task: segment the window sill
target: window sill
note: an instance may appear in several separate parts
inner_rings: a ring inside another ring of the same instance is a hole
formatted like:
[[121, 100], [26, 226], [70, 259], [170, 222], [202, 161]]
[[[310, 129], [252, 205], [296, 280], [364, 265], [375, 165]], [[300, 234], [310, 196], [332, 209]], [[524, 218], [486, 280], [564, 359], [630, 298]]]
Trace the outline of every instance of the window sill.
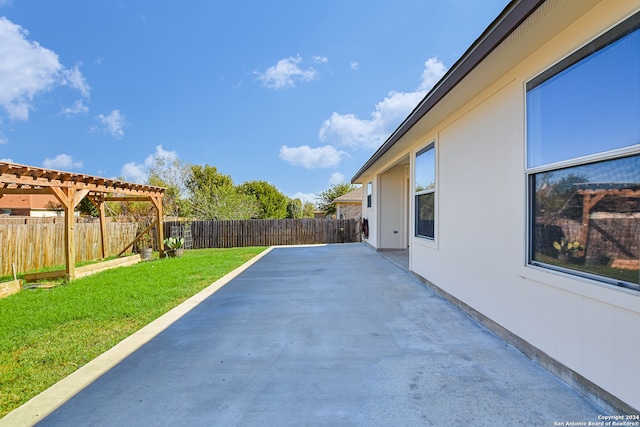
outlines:
[[629, 288], [619, 286], [577, 275], [549, 268], [539, 265], [528, 264], [523, 266], [520, 277], [525, 280], [533, 281], [540, 284], [558, 289], [625, 309], [640, 314], [640, 292]]
[[439, 247], [436, 240], [425, 237], [417, 236], [412, 236], [412, 242], [414, 245], [432, 249], [439, 249]]

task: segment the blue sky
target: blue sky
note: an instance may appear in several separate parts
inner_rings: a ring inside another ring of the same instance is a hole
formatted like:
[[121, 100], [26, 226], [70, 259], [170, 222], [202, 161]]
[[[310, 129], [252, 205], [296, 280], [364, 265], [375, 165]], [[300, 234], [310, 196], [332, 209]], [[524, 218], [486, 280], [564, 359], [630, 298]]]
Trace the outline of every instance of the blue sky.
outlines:
[[143, 183], [154, 156], [175, 157], [192, 164], [210, 164], [239, 183], [254, 180], [267, 180], [286, 195], [308, 200], [337, 182], [348, 182], [442, 75], [456, 61], [507, 4], [508, 0], [393, 0], [257, 1], [75, 0], [0, 0], [0, 160]]

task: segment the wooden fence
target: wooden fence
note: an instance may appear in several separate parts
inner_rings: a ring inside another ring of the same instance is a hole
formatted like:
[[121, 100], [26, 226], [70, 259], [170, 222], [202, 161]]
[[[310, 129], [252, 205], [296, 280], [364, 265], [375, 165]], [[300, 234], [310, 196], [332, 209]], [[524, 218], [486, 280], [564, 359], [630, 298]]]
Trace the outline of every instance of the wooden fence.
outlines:
[[[64, 265], [64, 224], [58, 223], [32, 223], [26, 224], [20, 223], [0, 223], [0, 275], [4, 276], [12, 274], [12, 262], [16, 265], [17, 273], [23, 273], [37, 270], [47, 267]], [[95, 260], [101, 258], [100, 228], [98, 223], [77, 223], [75, 227], [76, 235], [76, 257], [77, 261]], [[130, 242], [134, 239], [138, 224], [132, 223], [107, 223], [107, 256], [116, 255]]]
[[357, 242], [361, 240], [360, 227], [359, 221], [355, 219], [330, 219], [306, 218], [304, 219], [276, 219], [254, 220], [204, 221], [180, 222], [174, 221], [164, 222], [164, 236], [171, 236], [172, 226], [186, 227], [191, 233], [194, 249], [205, 248], [223, 248], [257, 246], [337, 243]]
[[[247, 246], [260, 246], [360, 242], [360, 231], [359, 222], [354, 219], [339, 220], [331, 219], [281, 219], [276, 220], [220, 221], [194, 221], [189, 223], [172, 221], [164, 223], [164, 236], [171, 236], [172, 226], [188, 227], [191, 233], [194, 249], [203, 248], [225, 248]], [[23, 219], [12, 221], [0, 221], [0, 276], [10, 275], [13, 271], [11, 266], [14, 262], [18, 273], [34, 271], [47, 267], [64, 265], [64, 224], [51, 221], [27, 222]], [[76, 261], [96, 260], [100, 258], [100, 232], [98, 223], [76, 223]], [[138, 227], [138, 223], [125, 223], [109, 222], [107, 226], [107, 256], [116, 255], [135, 238]]]

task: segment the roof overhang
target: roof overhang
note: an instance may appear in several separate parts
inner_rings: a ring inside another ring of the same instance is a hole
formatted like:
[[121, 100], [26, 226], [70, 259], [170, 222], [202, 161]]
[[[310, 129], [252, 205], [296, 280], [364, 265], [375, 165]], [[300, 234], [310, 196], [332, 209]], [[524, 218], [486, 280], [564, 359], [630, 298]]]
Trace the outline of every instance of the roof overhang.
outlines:
[[[407, 135], [426, 131], [477, 95], [554, 36], [571, 22], [591, 8], [598, 0], [551, 2], [544, 0], [513, 0], [507, 6], [422, 100], [372, 156], [351, 179], [351, 183], [361, 183], [362, 178], [372, 167], [405, 151], [411, 142]], [[540, 9], [543, 13], [544, 31], [540, 31], [540, 22], [535, 22], [530, 25], [522, 25], [525, 21]], [[504, 43], [509, 37], [513, 37], [514, 43]], [[546, 13], [547, 4], [554, 13]]]

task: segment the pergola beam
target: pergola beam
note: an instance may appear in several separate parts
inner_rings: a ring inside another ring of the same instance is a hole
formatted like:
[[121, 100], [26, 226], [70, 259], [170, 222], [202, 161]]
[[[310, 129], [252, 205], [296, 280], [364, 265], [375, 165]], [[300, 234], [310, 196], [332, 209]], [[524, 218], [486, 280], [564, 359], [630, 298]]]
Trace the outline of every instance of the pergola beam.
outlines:
[[[636, 188], [607, 188], [611, 185], [615, 185], [617, 184], [604, 185], [604, 188], [599, 188], [599, 184], [583, 184], [584, 188], [579, 189], [577, 193], [583, 196], [583, 200], [582, 221], [578, 240], [586, 249], [589, 232], [589, 221], [592, 209], [607, 196], [635, 198], [640, 198], [640, 190]], [[586, 186], [590, 186], [594, 188], [586, 188]], [[626, 184], [618, 184], [622, 185]]]
[[[106, 222], [104, 205], [105, 201], [151, 201], [156, 211], [156, 222], [158, 226], [158, 246], [163, 256], [162, 201], [165, 190], [164, 188], [87, 175], [40, 168], [4, 162], [0, 162], [0, 198], [6, 194], [53, 194], [63, 207], [65, 214], [65, 253], [66, 275], [67, 279], [75, 279], [75, 207], [87, 196], [100, 212], [100, 221], [102, 256], [106, 257]], [[105, 197], [110, 194], [115, 196]]]

